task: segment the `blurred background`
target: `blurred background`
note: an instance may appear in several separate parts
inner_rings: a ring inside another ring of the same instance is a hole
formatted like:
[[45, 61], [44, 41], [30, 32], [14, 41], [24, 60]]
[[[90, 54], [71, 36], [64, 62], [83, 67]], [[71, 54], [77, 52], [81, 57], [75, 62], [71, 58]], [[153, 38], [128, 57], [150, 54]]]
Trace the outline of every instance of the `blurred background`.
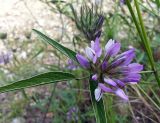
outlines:
[[[80, 77], [84, 77], [85, 73], [77, 67], [71, 67], [68, 59], [50, 46], [42, 42], [34, 33], [31, 29], [37, 29], [50, 37], [58, 41], [65, 46], [77, 52], [83, 52], [83, 48], [89, 44], [88, 40], [92, 39], [92, 32], [98, 17], [103, 15], [104, 19], [103, 26], [99, 25], [98, 29], [102, 30], [101, 39], [102, 45], [103, 47], [110, 38], [121, 41], [122, 45], [122, 51], [135, 47], [136, 49], [136, 57], [135, 61], [144, 65], [144, 70], [149, 71], [151, 70], [150, 65], [134, 24], [127, 7], [125, 4], [118, 0], [34, 0], [0, 0], [0, 86], [2, 86], [18, 80], [24, 79], [48, 71], [70, 71]], [[0, 94], [0, 123], [73, 123], [95, 123], [95, 119], [89, 95], [87, 78], [83, 80], [80, 80], [40, 86], [18, 91], [9, 92]], [[107, 111], [107, 116], [111, 123], [160, 123], [160, 91], [155, 80], [153, 73], [149, 72], [142, 75], [142, 79], [139, 85], [128, 85], [126, 89], [127, 94], [129, 95], [130, 101], [127, 103], [112, 95], [107, 94], [105, 95]], [[139, 0], [139, 3], [143, 17], [148, 36], [151, 42], [151, 46], [156, 64], [157, 69], [160, 70], [160, 5], [156, 3], [156, 0]], [[91, 23], [88, 23], [87, 12], [91, 14]], [[85, 23], [81, 23], [83, 19]]]

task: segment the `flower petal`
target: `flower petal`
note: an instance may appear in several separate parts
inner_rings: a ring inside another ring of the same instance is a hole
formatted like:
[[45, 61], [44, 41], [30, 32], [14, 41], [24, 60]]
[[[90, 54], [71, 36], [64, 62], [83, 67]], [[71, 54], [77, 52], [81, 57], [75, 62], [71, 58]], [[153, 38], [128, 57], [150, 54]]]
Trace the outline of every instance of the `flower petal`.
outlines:
[[126, 76], [126, 77], [121, 80], [124, 82], [139, 82], [141, 78], [141, 75], [136, 73], [130, 73], [130, 74]]
[[100, 41], [99, 43], [100, 39], [97, 37], [95, 40], [94, 46], [94, 50], [97, 51], [100, 49]]
[[105, 54], [106, 56], [110, 55], [108, 56], [113, 56], [117, 54], [119, 52], [120, 48], [120, 46], [121, 46], [119, 42], [115, 42], [114, 40], [110, 39], [106, 45], [105, 48], [106, 53]]
[[99, 57], [100, 57], [102, 53], [102, 49], [100, 47], [100, 41], [99, 43], [100, 39], [97, 37], [94, 44], [94, 50], [98, 58]]
[[102, 98], [103, 94], [101, 88], [99, 87], [97, 88], [96, 88], [94, 92], [96, 101], [98, 101]]
[[110, 48], [115, 42], [114, 40], [110, 39], [105, 46], [105, 50], [107, 53]]
[[108, 78], [104, 78], [104, 82], [105, 82], [110, 85], [114, 86], [118, 86], [117, 85], [112, 79]]
[[85, 68], [89, 68], [90, 66], [90, 64], [88, 60], [83, 56], [79, 54], [77, 54], [76, 57], [81, 66]]
[[116, 43], [115, 44], [111, 46], [109, 53], [108, 51], [109, 56], [115, 56], [120, 50], [121, 44], [118, 42]]
[[95, 55], [92, 60], [94, 64], [96, 63], [97, 59], [97, 55]]
[[135, 49], [134, 48], [129, 50], [125, 52], [124, 52], [119, 55], [118, 54], [114, 60], [115, 61], [121, 58], [125, 58], [125, 62], [124, 60], [123, 64], [121, 64], [121, 66], [125, 66], [129, 64], [130, 64], [130, 63], [133, 59], [135, 56]]
[[122, 89], [118, 88], [115, 92], [116, 95], [127, 101], [128, 101], [128, 97], [124, 92]]
[[95, 82], [98, 78], [98, 75], [96, 74], [95, 73], [92, 77], [92, 78]]
[[143, 70], [143, 65], [141, 65], [137, 63], [131, 63], [133, 64], [129, 64], [128, 66], [130, 70], [131, 73], [137, 73]]
[[93, 61], [94, 56], [95, 54], [94, 50], [89, 47], [87, 47], [85, 51], [86, 51], [86, 54], [89, 59], [89, 60]]
[[109, 66], [108, 68], [112, 69], [117, 67], [121, 65], [125, 62], [126, 58], [125, 56], [123, 57], [122, 57], [113, 61]]
[[130, 56], [130, 55], [135, 53], [135, 49], [133, 48], [120, 54], [116, 56], [115, 60], [125, 56], [127, 57]]
[[126, 59], [124, 63], [123, 64], [123, 65], [127, 65], [131, 63], [131, 62], [135, 56], [135, 53], [133, 52], [130, 54], [126, 55]]
[[105, 92], [110, 92], [110, 93], [114, 91], [112, 89], [105, 86], [104, 84], [100, 83], [97, 85]]
[[100, 57], [102, 53], [102, 49], [99, 49], [96, 53], [97, 57]]
[[121, 66], [118, 68], [120, 72], [124, 75], [128, 75], [131, 71], [131, 69], [127, 66], [122, 66], [121, 68]]
[[103, 71], [107, 69], [107, 63], [108, 62], [104, 61], [101, 66]]
[[125, 85], [125, 83], [117, 79], [114, 79], [114, 80], [119, 86], [124, 87]]

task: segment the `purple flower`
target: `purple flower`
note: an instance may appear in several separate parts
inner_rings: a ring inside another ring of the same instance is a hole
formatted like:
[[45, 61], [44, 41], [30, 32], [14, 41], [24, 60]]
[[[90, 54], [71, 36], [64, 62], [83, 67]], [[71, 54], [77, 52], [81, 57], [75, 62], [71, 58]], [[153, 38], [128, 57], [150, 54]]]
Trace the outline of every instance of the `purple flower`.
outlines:
[[10, 52], [6, 53], [1, 53], [0, 56], [0, 64], [8, 64], [10, 60], [12, 57], [12, 53]]
[[[122, 5], [126, 4], [126, 0], [120, 0], [120, 4]], [[131, 2], [132, 0], [129, 1]]]
[[78, 61], [83, 68], [89, 68], [90, 66], [89, 61], [83, 56], [79, 54], [76, 55]]
[[75, 70], [79, 67], [75, 64], [74, 64], [73, 60], [69, 59], [68, 62], [67, 69], [71, 70]]
[[78, 61], [83, 68], [90, 68], [90, 62], [94, 63], [95, 64], [96, 63], [98, 58], [100, 57], [102, 53], [102, 49], [100, 47], [99, 38], [96, 38], [95, 42], [93, 41], [91, 41], [91, 47], [87, 47], [85, 50], [85, 52], [87, 56], [87, 58], [86, 58], [83, 56], [79, 54], [76, 55]]
[[67, 119], [70, 121], [77, 121], [79, 119], [78, 116], [78, 108], [76, 107], [71, 107], [67, 113]]
[[115, 40], [110, 39], [106, 45], [105, 44], [105, 49], [106, 53], [105, 51], [106, 55], [106, 56], [110, 56], [110, 57], [114, 56], [119, 52], [120, 48], [120, 43], [115, 41]]
[[125, 0], [120, 0], [121, 5], [122, 4], [125, 4]]
[[100, 57], [102, 53], [102, 49], [100, 47], [99, 38], [96, 38], [95, 42], [93, 41], [91, 41], [91, 47], [87, 47], [86, 50], [86, 54], [89, 60], [93, 62], [94, 63], [96, 63], [98, 57]]
[[115, 94], [125, 100], [128, 100], [128, 96], [126, 96], [123, 90], [119, 88], [115, 91]]
[[95, 73], [92, 77], [92, 78], [95, 82], [98, 78], [98, 75], [96, 74]]
[[97, 39], [95, 41], [91, 41], [91, 47], [87, 47], [85, 52], [87, 57], [87, 58], [79, 54], [77, 54], [77, 59], [82, 67], [88, 69], [93, 72], [92, 78], [93, 80], [98, 82], [98, 86], [95, 90], [95, 98], [98, 102], [102, 97], [103, 93], [111, 93], [116, 95], [120, 97], [125, 100], [128, 100], [128, 98], [125, 94], [123, 90], [126, 84], [137, 84], [140, 80], [141, 77], [140, 72], [142, 71], [143, 67], [143, 66], [137, 63], [131, 63], [135, 56], [135, 52], [134, 48], [130, 49], [129, 50], [122, 53], [118, 54], [120, 51], [121, 44], [117, 41], [110, 39], [105, 46], [105, 49], [102, 57], [102, 50], [100, 47], [99, 38], [95, 38]]

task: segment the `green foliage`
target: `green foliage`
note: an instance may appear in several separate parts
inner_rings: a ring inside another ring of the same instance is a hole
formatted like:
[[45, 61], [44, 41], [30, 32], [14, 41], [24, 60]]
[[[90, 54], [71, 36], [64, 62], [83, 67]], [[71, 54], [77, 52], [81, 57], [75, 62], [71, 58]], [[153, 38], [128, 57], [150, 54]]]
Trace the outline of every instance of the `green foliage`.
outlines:
[[38, 31], [34, 29], [32, 30], [38, 34], [38, 35], [43, 41], [48, 43], [58, 50], [63, 54], [70, 58], [71, 59], [77, 62], [76, 55], [77, 54], [73, 51], [63, 46], [57, 42], [50, 38]]
[[154, 72], [155, 77], [157, 82], [160, 88], [160, 80], [158, 76], [158, 73], [156, 69], [155, 62], [154, 60], [152, 50], [151, 52], [150, 42], [147, 35], [144, 25], [144, 24], [140, 10], [138, 1], [136, 0], [134, 0], [135, 6], [136, 6], [136, 10], [138, 15], [138, 19], [137, 20], [133, 10], [129, 0], [126, 0], [126, 2], [132, 17], [135, 24], [140, 37], [143, 45], [146, 51], [148, 58], [150, 62], [150, 64], [152, 68], [152, 69]]
[[[62, 122], [70, 123], [75, 122], [82, 123], [86, 122], [95, 123], [95, 113], [99, 121], [106, 123], [104, 114], [106, 113], [107, 122], [112, 123], [146, 122], [160, 122], [159, 114], [160, 104], [159, 89], [155, 79], [154, 73], [152, 70], [151, 65], [146, 52], [146, 49], [153, 54], [156, 70], [160, 71], [160, 31], [159, 27], [160, 23], [159, 18], [160, 18], [159, 11], [159, 0], [144, 1], [138, 0], [139, 8], [139, 12], [137, 11], [133, 0], [131, 4], [135, 17], [129, 15], [126, 4], [121, 6], [118, 4], [119, 0], [110, 6], [107, 1], [103, 0], [103, 4], [97, 9], [101, 9], [105, 18], [105, 23], [102, 28], [101, 42], [103, 46], [111, 38], [121, 41], [122, 51], [126, 50], [130, 46], [135, 48], [136, 52], [136, 58], [133, 60], [144, 65], [144, 71], [141, 73], [142, 77], [141, 81], [138, 86], [134, 85], [127, 85], [126, 92], [129, 97], [130, 101], [126, 103], [110, 94], [104, 94], [103, 99], [104, 100], [97, 103], [94, 96], [94, 90], [97, 86], [95, 82], [90, 82], [91, 95], [94, 108], [94, 111], [91, 104], [90, 94], [86, 80], [87, 72], [81, 69], [74, 70], [74, 75], [82, 78], [77, 80], [69, 81], [76, 78], [71, 74], [67, 73], [64, 80], [61, 75], [67, 70], [66, 67], [65, 55], [78, 63], [75, 56], [77, 51], [81, 53], [81, 48], [86, 45], [86, 39], [92, 39], [95, 32], [94, 30], [101, 30], [101, 25], [98, 25], [97, 21], [100, 13], [96, 13], [93, 6], [86, 7], [91, 3], [84, 5], [84, 0], [71, 0], [66, 1], [60, 0], [40, 0], [46, 2], [52, 12], [56, 13], [60, 19], [62, 25], [58, 25], [58, 27], [62, 27], [62, 38], [60, 35], [57, 39], [62, 42], [65, 40], [65, 45], [75, 50], [75, 52], [65, 47], [56, 41], [36, 30], [33, 31], [46, 43], [48, 43], [55, 48], [51, 49], [45, 44], [33, 39], [29, 30], [25, 34], [26, 40], [20, 39], [22, 38], [8, 39], [11, 37], [8, 32], [6, 37], [4, 33], [0, 33], [0, 38], [7, 47], [9, 49], [13, 50], [13, 59], [11, 63], [4, 66], [0, 66], [0, 92], [4, 94], [0, 95], [1, 108], [0, 113], [0, 122], [5, 123], [11, 122], [17, 117], [25, 117], [26, 120], [30, 118], [34, 120], [29, 122], [37, 122], [42, 121], [45, 114], [46, 113], [48, 119], [54, 123], [64, 123]], [[78, 122], [75, 119], [67, 120], [66, 115], [70, 108], [77, 107], [78, 109]], [[26, 88], [27, 87], [37, 86], [43, 84], [49, 84], [49, 85], [26, 89], [27, 100], [20, 96], [21, 92], [3, 93], [3, 92]], [[46, 71], [59, 71], [59, 70], [63, 71], [55, 77], [55, 74], [43, 78], [39, 75], [32, 78], [32, 76]], [[55, 87], [55, 90], [48, 112], [46, 112], [46, 106], [48, 106], [48, 99], [50, 99], [51, 87]], [[27, 51], [27, 59], [19, 58], [19, 53], [23, 51]], [[145, 32], [150, 40], [148, 45], [144, 36]], [[144, 24], [142, 26], [142, 19], [138, 13], [143, 15]], [[83, 35], [89, 35], [85, 32], [90, 32], [90, 34], [85, 40]], [[67, 31], [70, 27], [76, 32]], [[54, 60], [48, 64], [48, 58]], [[67, 80], [67, 83], [55, 83]], [[31, 114], [34, 116], [26, 117], [26, 114]], [[31, 77], [31, 78], [24, 81], [23, 79], [27, 77]], [[14, 83], [9, 83], [9, 82], [20, 80]], [[36, 121], [37, 115], [40, 120]], [[145, 26], [145, 31], [141, 28]], [[134, 23], [137, 24], [135, 29]], [[52, 30], [54, 34], [54, 26]], [[151, 48], [145, 48], [146, 46]]]
[[0, 93], [6, 92], [9, 91], [17, 90], [29, 87], [41, 85], [52, 83], [54, 83], [64, 81], [75, 79], [74, 75], [70, 74], [71, 73], [57, 72], [49, 72], [47, 73], [41, 74], [28, 79], [23, 80], [15, 82], [14, 82], [11, 84], [0, 87]]
[[156, 3], [158, 8], [160, 8], [160, 0], [155, 0]]

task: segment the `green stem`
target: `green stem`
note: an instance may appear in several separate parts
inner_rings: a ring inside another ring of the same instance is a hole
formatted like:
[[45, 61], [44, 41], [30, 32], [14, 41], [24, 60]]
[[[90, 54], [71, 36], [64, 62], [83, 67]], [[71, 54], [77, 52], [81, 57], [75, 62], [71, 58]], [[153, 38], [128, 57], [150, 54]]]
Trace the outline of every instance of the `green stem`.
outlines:
[[155, 97], [159, 104], [160, 106], [160, 99], [156, 93], [155, 90], [152, 89], [152, 87], [149, 87]]
[[105, 106], [106, 111], [105, 109], [107, 120], [109, 123], [115, 123], [116, 121], [116, 115], [113, 108], [113, 96], [108, 95], [110, 94], [105, 94], [103, 99], [105, 100], [102, 100], [106, 103], [104, 103], [106, 107]]
[[107, 123], [106, 113], [104, 103], [102, 99], [100, 101], [96, 101], [95, 99], [94, 92], [98, 85], [98, 83], [97, 82], [92, 80], [90, 76], [89, 84], [90, 86], [90, 91], [92, 104], [94, 111], [96, 119], [96, 123]]
[[147, 35], [144, 25], [141, 13], [140, 14], [140, 10], [139, 5], [137, 0], [135, 0], [135, 4], [137, 11], [140, 23], [142, 30], [142, 34], [143, 32], [144, 39], [146, 43], [149, 54], [148, 52], [149, 55], [148, 55], [152, 69], [153, 69], [155, 77], [159, 86], [160, 86], [160, 80], [156, 69], [155, 64], [152, 53], [150, 42], [147, 36]]
[[[142, 16], [140, 12], [140, 8], [139, 7], [138, 2], [137, 0], [133, 0], [135, 1], [135, 4], [139, 20], [139, 23], [138, 22], [134, 13], [132, 7], [130, 3], [130, 0], [126, 0], [127, 5], [129, 10], [131, 14], [136, 27], [142, 41], [142, 42], [144, 45], [147, 55], [149, 59], [149, 61], [153, 71], [154, 71], [154, 74], [157, 82], [160, 88], [160, 80], [158, 76], [157, 70], [156, 69], [155, 64], [152, 53], [150, 45], [150, 42], [148, 38], [147, 37], [147, 33], [146, 33], [143, 21]], [[139, 24], [140, 23], [140, 26]]]
[[149, 73], [154, 73], [154, 71], [141, 71], [140, 73], [142, 74]]
[[[130, 4], [130, 0], [126, 0], [127, 5], [130, 12], [133, 20], [139, 34], [139, 35], [143, 43], [144, 43], [144, 45], [146, 45], [143, 38], [142, 32], [140, 28], [139, 24], [134, 13], [131, 4]], [[145, 46], [145, 47], [147, 47]]]

